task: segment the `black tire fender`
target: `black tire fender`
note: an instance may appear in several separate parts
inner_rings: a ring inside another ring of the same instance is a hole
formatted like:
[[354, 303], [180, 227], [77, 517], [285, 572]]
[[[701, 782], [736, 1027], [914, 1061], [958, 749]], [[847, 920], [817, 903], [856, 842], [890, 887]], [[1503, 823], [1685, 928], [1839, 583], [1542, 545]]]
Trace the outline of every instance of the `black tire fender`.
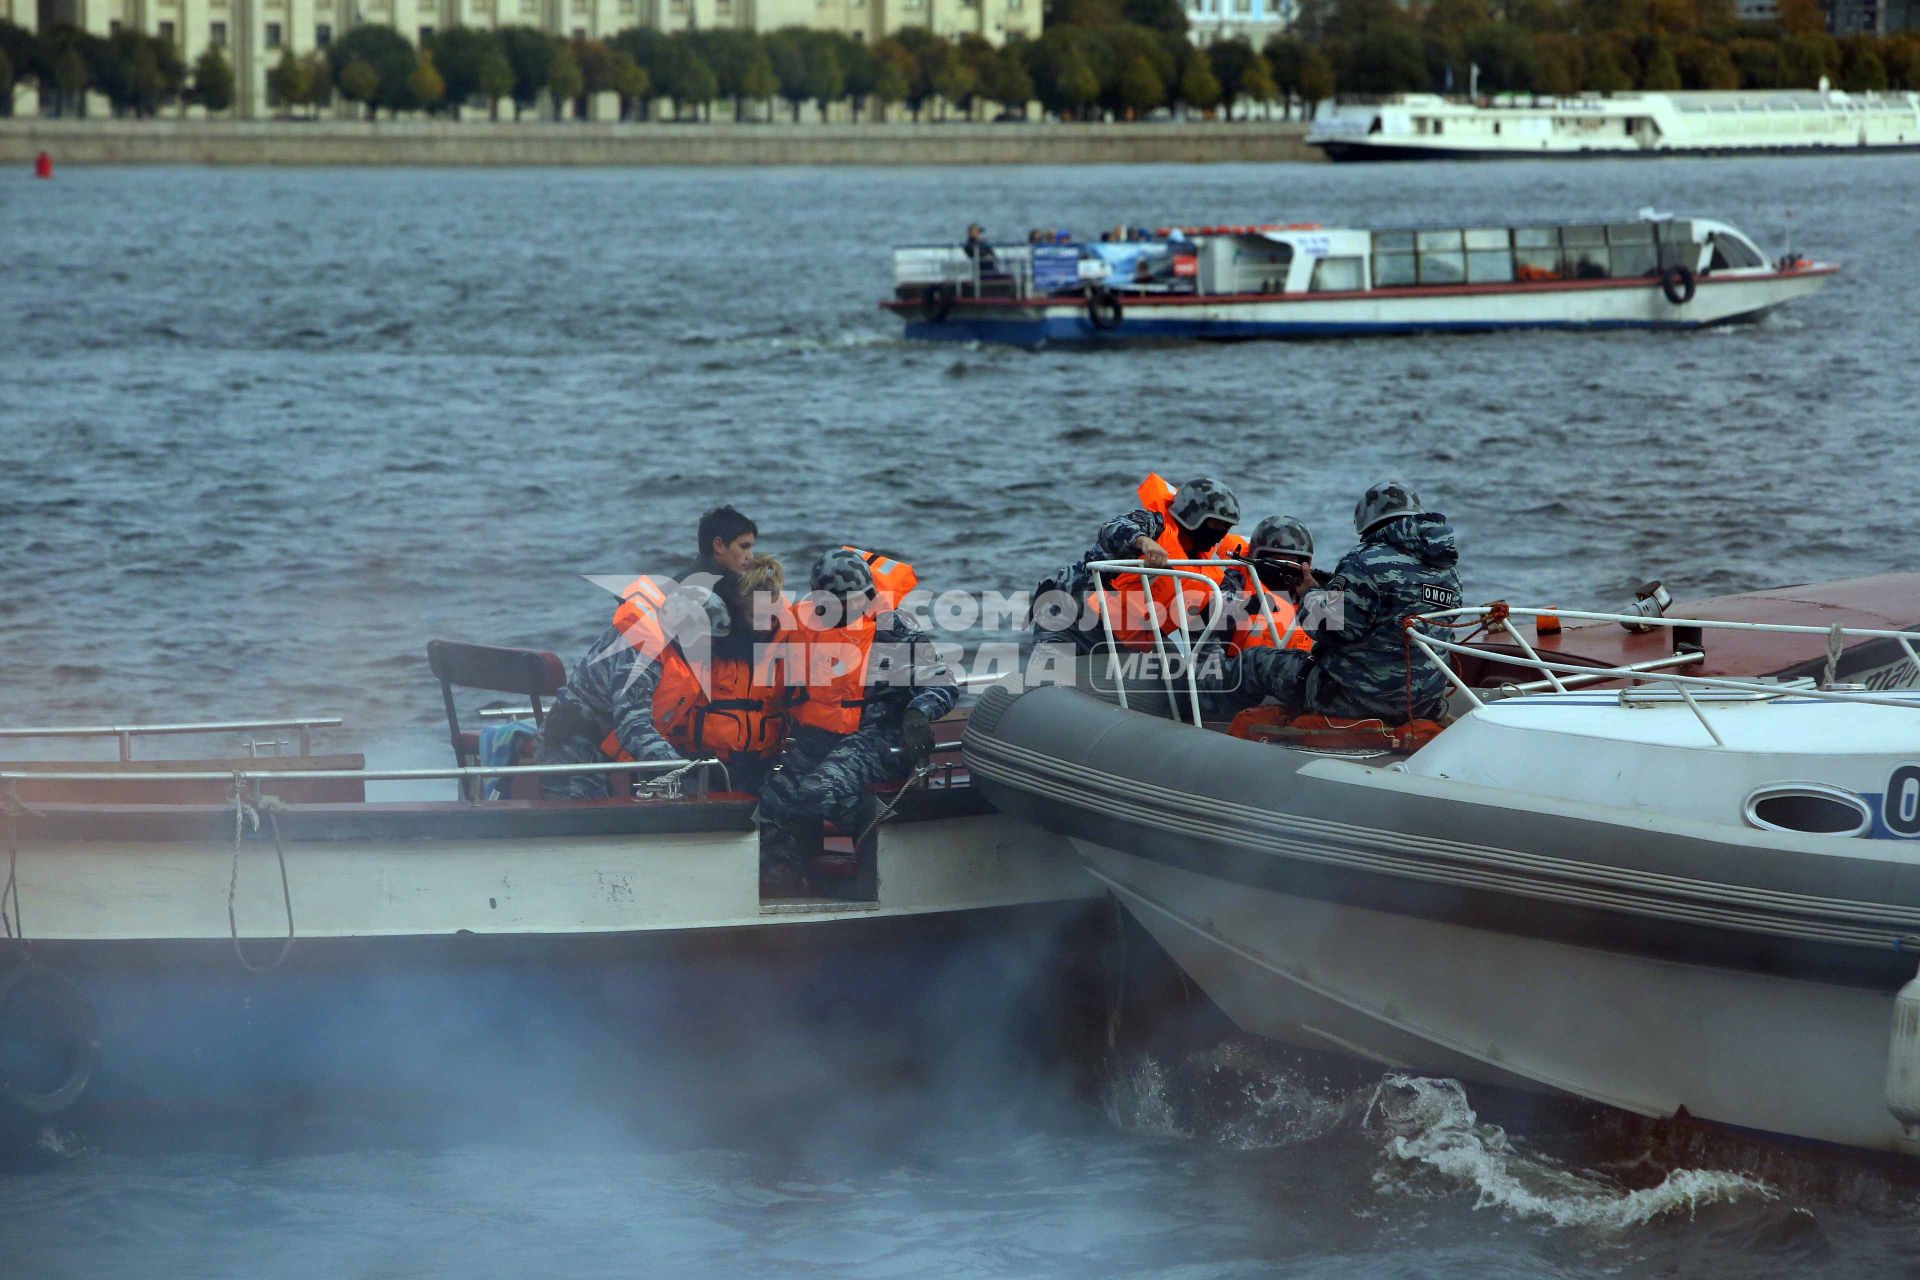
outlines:
[[1685, 265], [1675, 264], [1667, 267], [1661, 273], [1661, 288], [1668, 301], [1675, 306], [1683, 306], [1692, 301], [1698, 288], [1694, 271]]
[[957, 299], [957, 291], [951, 283], [936, 283], [923, 290], [921, 297], [921, 311], [924, 318], [933, 323], [943, 323], [952, 311]]
[[0, 1037], [6, 1037], [9, 1024], [31, 1027], [58, 1045], [65, 1062], [60, 1081], [22, 1081], [0, 1071], [0, 1098], [26, 1112], [47, 1116], [67, 1109], [83, 1095], [97, 1071], [102, 1055], [101, 1034], [97, 1012], [73, 982], [50, 969], [23, 963], [0, 977]]
[[1089, 293], [1087, 303], [1089, 321], [1096, 330], [1110, 331], [1119, 327], [1124, 318], [1124, 311], [1120, 298], [1112, 289], [1105, 286], [1098, 286]]

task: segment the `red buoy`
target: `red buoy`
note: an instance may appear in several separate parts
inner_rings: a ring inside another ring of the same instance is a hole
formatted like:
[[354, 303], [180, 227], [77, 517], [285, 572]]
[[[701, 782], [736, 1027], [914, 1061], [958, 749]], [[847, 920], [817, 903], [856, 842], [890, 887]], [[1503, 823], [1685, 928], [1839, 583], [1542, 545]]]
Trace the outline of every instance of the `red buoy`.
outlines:
[[42, 151], [37, 154], [35, 165], [35, 177], [42, 179], [50, 179], [53, 175], [53, 163], [49, 152]]

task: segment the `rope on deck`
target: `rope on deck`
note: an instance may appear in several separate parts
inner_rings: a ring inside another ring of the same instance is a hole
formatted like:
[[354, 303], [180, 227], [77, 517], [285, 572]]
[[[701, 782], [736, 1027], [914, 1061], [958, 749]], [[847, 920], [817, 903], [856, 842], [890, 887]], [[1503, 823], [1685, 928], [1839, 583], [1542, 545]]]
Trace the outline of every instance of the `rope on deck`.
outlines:
[[[288, 807], [276, 796], [259, 794], [255, 789], [252, 804], [248, 802], [248, 787], [242, 774], [235, 773], [229, 789], [229, 798], [234, 807], [234, 837], [227, 906], [232, 944], [237, 960], [250, 973], [266, 973], [278, 968], [288, 957], [297, 939], [286, 860], [277, 816]], [[287, 924], [287, 934], [278, 954], [263, 966], [249, 962], [238, 936], [236, 912], [237, 886], [244, 835], [249, 826], [254, 833], [259, 831], [261, 811], [267, 814], [280, 873]]]

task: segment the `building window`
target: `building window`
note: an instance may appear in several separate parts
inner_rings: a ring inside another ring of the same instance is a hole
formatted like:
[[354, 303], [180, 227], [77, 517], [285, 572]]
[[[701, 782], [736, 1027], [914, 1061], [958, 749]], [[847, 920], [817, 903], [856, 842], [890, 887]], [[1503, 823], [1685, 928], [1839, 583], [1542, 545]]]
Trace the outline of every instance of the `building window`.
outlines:
[[267, 22], [264, 27], [265, 35], [265, 47], [270, 50], [282, 48], [282, 24], [278, 22]]
[[161, 21], [158, 25], [158, 34], [161, 39], [169, 44], [175, 44], [175, 24], [171, 21]]
[[585, 28], [577, 27], [572, 30], [572, 38], [576, 41], [584, 41], [587, 37], [587, 32]]
[[318, 48], [324, 49], [330, 46], [332, 35], [332, 25], [327, 23], [318, 23], [315, 28], [315, 40]]
[[217, 21], [211, 23], [209, 28], [210, 36], [210, 45], [217, 48], [225, 47], [227, 43], [227, 23]]
[[423, 46], [429, 43], [433, 38], [435, 30], [433, 26], [429, 25], [423, 25], [418, 28], [418, 43]]

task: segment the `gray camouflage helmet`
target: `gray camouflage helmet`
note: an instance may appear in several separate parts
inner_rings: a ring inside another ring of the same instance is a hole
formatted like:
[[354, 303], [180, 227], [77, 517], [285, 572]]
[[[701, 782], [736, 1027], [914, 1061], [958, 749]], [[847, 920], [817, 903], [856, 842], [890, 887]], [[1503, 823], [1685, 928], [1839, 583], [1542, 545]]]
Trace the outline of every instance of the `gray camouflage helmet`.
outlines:
[[729, 636], [732, 630], [732, 615], [724, 600], [709, 587], [688, 582], [669, 593], [662, 612], [663, 621], [670, 636], [676, 639], [686, 640], [698, 635], [702, 627], [713, 639]]
[[1254, 529], [1249, 538], [1249, 557], [1253, 559], [1279, 557], [1310, 560], [1313, 553], [1313, 542], [1310, 532], [1302, 522], [1291, 517], [1276, 516], [1263, 519]]
[[1169, 515], [1182, 528], [1192, 532], [1208, 520], [1219, 520], [1230, 526], [1239, 522], [1240, 509], [1236, 496], [1224, 483], [1205, 476], [1194, 478], [1179, 486], [1168, 507]]
[[860, 555], [844, 548], [836, 548], [823, 553], [812, 566], [810, 584], [813, 592], [843, 598], [868, 594], [874, 591], [875, 585], [870, 567]]
[[1354, 519], [1357, 532], [1363, 537], [1386, 521], [1405, 516], [1420, 514], [1424, 510], [1419, 498], [1410, 485], [1398, 480], [1388, 480], [1376, 484], [1367, 490], [1356, 506]]

